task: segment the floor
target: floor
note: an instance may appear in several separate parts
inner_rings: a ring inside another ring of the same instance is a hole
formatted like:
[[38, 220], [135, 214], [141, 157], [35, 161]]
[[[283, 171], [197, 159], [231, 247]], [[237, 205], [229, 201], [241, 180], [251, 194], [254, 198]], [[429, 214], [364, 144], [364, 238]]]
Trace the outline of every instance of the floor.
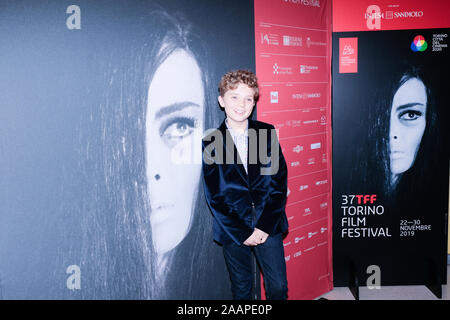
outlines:
[[[369, 289], [366, 287], [359, 287], [359, 299], [362, 300], [439, 300], [427, 287], [423, 286], [386, 286], [379, 289]], [[324, 298], [330, 300], [355, 300], [355, 299], [348, 287], [336, 287], [331, 291], [317, 298]], [[447, 285], [442, 285], [442, 300], [450, 300], [450, 264], [447, 267]]]

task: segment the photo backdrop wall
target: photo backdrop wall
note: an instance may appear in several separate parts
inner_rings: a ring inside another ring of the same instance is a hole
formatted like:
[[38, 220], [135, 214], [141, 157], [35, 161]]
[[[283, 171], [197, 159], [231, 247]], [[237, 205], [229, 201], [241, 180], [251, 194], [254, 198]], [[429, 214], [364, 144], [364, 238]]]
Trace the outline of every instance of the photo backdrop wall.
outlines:
[[445, 1], [366, 1], [334, 0], [333, 5], [333, 222], [333, 253], [334, 285], [339, 286], [358, 285], [376, 287], [382, 285], [428, 285], [440, 287], [447, 280], [447, 236], [449, 156], [449, 133], [444, 123], [449, 115], [447, 99], [450, 66], [448, 46], [449, 22], [446, 16], [450, 4]]
[[15, 1], [1, 0], [0, 8], [0, 299], [231, 299], [229, 282], [220, 247], [212, 241], [211, 215], [206, 205], [200, 185], [200, 161], [193, 156], [198, 149], [204, 129], [218, 126], [225, 116], [217, 104], [217, 85], [223, 73], [236, 68], [254, 69], [253, 1], [206, 0], [186, 1], [107, 1], [99, 0], [59, 1]]
[[286, 208], [289, 224], [289, 232], [284, 240], [289, 289], [289, 299], [313, 299], [332, 289], [331, 226], [331, 60], [331, 1], [287, 1], [259, 0], [255, 3], [255, 30], [256, 68], [261, 88], [261, 98], [258, 104], [258, 119], [273, 124], [278, 131], [280, 143], [288, 166], [288, 199]]

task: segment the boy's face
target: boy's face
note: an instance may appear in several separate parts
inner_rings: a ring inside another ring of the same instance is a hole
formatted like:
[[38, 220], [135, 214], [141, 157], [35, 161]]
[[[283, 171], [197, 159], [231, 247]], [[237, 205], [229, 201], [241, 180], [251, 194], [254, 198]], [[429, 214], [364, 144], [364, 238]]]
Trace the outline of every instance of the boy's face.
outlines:
[[255, 102], [254, 97], [255, 91], [251, 88], [245, 84], [241, 83], [234, 89], [231, 89], [226, 92], [223, 97], [221, 96], [218, 97], [219, 103], [225, 110], [229, 123], [238, 125], [242, 125], [248, 118], [252, 112]]

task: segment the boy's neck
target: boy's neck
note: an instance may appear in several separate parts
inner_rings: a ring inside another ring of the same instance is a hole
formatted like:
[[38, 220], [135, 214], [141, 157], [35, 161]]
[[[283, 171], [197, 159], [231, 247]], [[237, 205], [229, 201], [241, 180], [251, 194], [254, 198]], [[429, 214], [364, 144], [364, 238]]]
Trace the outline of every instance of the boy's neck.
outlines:
[[244, 132], [248, 127], [248, 119], [244, 120], [246, 121], [238, 122], [234, 121], [228, 117], [227, 116], [226, 121], [227, 126], [235, 131], [240, 132]]

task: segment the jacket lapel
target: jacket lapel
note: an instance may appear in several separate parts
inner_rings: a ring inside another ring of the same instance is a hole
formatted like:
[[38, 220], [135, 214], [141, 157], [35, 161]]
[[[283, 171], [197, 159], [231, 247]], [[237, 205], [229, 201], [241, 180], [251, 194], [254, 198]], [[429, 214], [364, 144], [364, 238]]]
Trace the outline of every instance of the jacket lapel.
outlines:
[[[224, 148], [224, 163], [229, 164], [231, 160], [233, 166], [234, 166], [244, 181], [248, 184], [248, 176], [243, 165], [236, 147], [234, 143], [233, 139], [224, 121], [223, 121], [219, 129], [222, 132]], [[250, 121], [249, 124], [250, 127]], [[248, 164], [248, 158], [247, 161]]]
[[[249, 119], [249, 136], [247, 158], [247, 164], [248, 178], [249, 184], [258, 176], [259, 162], [259, 135], [257, 130], [256, 125], [253, 121]], [[256, 133], [256, 137], [251, 137], [254, 131]]]

